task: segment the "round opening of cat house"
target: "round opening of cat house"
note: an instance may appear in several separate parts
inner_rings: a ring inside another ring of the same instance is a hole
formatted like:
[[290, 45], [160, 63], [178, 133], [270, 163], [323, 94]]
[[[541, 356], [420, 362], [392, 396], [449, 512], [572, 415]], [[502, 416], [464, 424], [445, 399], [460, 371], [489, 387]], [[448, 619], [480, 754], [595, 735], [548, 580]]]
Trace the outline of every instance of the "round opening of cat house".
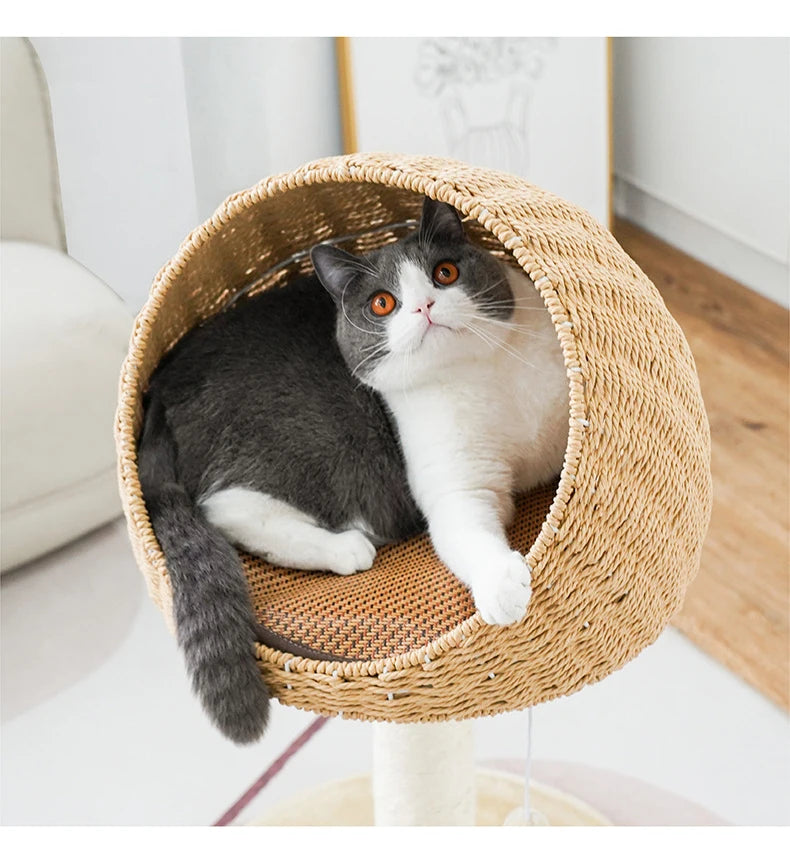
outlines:
[[686, 342], [654, 288], [608, 233], [584, 211], [517, 178], [441, 159], [357, 154], [319, 161], [230, 197], [209, 221], [193, 232], [158, 275], [136, 325], [123, 371], [116, 427], [121, 491], [135, 554], [154, 599], [170, 619], [171, 595], [165, 560], [151, 528], [137, 475], [136, 454], [146, 384], [162, 357], [187, 331], [234, 301], [311, 272], [309, 247], [328, 240], [351, 252], [365, 252], [402, 237], [419, 218], [425, 195], [452, 204], [461, 213], [469, 240], [528, 273], [550, 313], [566, 364], [569, 401], [568, 445], [559, 482], [521, 496], [510, 532], [511, 545], [524, 553], [532, 570], [533, 596], [525, 620], [507, 627], [487, 626], [477, 614], [469, 592], [437, 558], [425, 535], [381, 549], [372, 569], [349, 577], [284, 569], [242, 554], [251, 596], [264, 633], [256, 651], [268, 687], [285, 703], [327, 714], [400, 721], [471, 717], [528, 706], [575, 690], [610, 673], [653, 641], [677, 607], [696, 568], [710, 508], [709, 435], [694, 367]]

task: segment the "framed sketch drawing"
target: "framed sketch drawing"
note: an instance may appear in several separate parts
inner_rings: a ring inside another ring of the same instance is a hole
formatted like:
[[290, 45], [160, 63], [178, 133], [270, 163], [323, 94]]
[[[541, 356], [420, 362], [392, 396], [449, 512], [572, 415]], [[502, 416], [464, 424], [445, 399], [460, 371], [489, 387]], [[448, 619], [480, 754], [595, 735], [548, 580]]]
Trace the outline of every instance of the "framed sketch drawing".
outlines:
[[459, 38], [337, 38], [342, 123], [345, 151], [381, 151], [441, 155], [516, 174], [589, 210], [600, 221], [609, 226], [611, 205], [610, 100], [609, 44], [607, 38], [549, 38], [531, 37]]

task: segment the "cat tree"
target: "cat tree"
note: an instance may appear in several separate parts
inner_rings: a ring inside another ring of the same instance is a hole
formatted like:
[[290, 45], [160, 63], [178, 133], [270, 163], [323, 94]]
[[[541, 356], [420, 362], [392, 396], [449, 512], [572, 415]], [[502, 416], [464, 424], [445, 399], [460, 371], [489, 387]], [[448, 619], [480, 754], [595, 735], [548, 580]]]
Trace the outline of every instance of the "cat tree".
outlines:
[[[570, 405], [568, 445], [559, 484], [522, 497], [509, 535], [532, 569], [533, 597], [525, 620], [509, 627], [488, 626], [477, 616], [469, 593], [436, 558], [425, 536], [383, 549], [371, 570], [347, 578], [282, 569], [244, 555], [251, 597], [265, 632], [256, 650], [265, 681], [282, 703], [323, 714], [397, 724], [378, 734], [378, 784], [387, 779], [386, 767], [400, 765], [400, 806], [420, 804], [416, 797], [432, 778], [428, 769], [420, 780], [417, 747], [430, 745], [429, 759], [440, 755], [464, 776], [454, 787], [456, 795], [472, 781], [470, 737], [461, 723], [403, 733], [402, 724], [457, 721], [531, 706], [578, 690], [616, 670], [654, 640], [678, 608], [696, 571], [710, 513], [711, 495], [709, 431], [692, 356], [683, 335], [652, 284], [603, 227], [583, 210], [514, 176], [437, 158], [360, 154], [317, 161], [230, 197], [210, 220], [191, 233], [157, 277], [135, 327], [121, 379], [116, 428], [121, 492], [133, 548], [151, 595], [172, 625], [171, 593], [165, 561], [151, 528], [137, 475], [136, 446], [142, 419], [142, 395], [162, 355], [186, 332], [239, 296], [249, 296], [310, 271], [309, 247], [329, 239], [352, 251], [367, 251], [403, 235], [418, 217], [425, 194], [457, 207], [471, 240], [528, 272], [551, 315], [566, 362]], [[379, 822], [399, 822], [403, 808], [387, 809], [380, 798]], [[448, 822], [470, 822], [469, 795]], [[410, 741], [413, 749], [399, 760], [397, 751]], [[418, 812], [406, 820], [433, 823]]]

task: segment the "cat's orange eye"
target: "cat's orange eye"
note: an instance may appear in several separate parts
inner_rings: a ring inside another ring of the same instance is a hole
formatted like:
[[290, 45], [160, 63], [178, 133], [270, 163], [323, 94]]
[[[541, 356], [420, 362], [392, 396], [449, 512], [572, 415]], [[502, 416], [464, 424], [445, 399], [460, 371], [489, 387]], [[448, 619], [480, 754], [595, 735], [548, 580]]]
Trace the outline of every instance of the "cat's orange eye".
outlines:
[[373, 313], [378, 316], [385, 316], [391, 313], [394, 309], [396, 305], [395, 297], [391, 293], [384, 291], [378, 291], [373, 297], [370, 303], [370, 308]]
[[449, 285], [455, 282], [459, 277], [459, 270], [456, 264], [449, 261], [443, 261], [434, 268], [433, 275], [434, 282], [444, 285]]

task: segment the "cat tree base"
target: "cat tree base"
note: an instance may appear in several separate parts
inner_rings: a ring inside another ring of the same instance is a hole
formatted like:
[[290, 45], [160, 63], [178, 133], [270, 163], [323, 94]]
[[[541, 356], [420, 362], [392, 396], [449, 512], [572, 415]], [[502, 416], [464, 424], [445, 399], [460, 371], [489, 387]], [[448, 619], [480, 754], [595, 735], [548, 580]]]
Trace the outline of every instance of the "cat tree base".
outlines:
[[[256, 825], [381, 826], [437, 826], [524, 825], [525, 779], [513, 774], [476, 768], [474, 762], [474, 721], [413, 724], [376, 723], [373, 728], [373, 775], [332, 782], [310, 790], [270, 810]], [[530, 780], [530, 825], [608, 825], [608, 821], [591, 807], [569, 795]]]
[[[373, 786], [371, 776], [360, 776], [328, 783], [304, 792], [272, 808], [251, 824], [272, 826], [375, 826]], [[513, 813], [521, 807], [524, 794], [524, 781], [521, 777], [503, 772], [480, 768], [475, 771], [476, 796], [474, 814], [474, 826], [502, 826]], [[531, 781], [532, 806], [553, 826], [610, 826], [609, 821], [592, 807], [577, 798], [553, 788]]]

